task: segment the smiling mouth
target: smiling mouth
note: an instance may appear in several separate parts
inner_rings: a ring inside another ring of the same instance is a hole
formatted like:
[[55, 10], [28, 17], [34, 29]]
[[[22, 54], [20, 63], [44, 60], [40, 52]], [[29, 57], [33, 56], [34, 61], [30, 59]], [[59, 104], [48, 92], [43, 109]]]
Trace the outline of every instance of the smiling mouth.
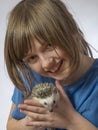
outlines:
[[60, 69], [63, 63], [63, 60], [61, 60], [59, 64], [55, 69], [48, 71], [50, 73], [55, 73], [59, 72]]

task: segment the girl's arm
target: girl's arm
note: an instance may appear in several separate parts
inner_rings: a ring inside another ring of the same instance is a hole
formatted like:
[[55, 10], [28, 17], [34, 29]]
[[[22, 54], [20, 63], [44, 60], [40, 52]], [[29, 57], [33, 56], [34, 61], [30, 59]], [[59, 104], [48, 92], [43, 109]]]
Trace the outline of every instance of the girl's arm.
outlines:
[[15, 107], [15, 105], [13, 102], [11, 108], [10, 112], [7, 123], [7, 130], [44, 130], [44, 128], [40, 128], [32, 126], [27, 126], [26, 124], [28, 119], [27, 118], [27, 117], [24, 118], [20, 120], [15, 120], [17, 119], [12, 118], [12, 113]]
[[73, 122], [70, 126], [69, 124], [69, 130], [98, 130], [98, 128], [97, 128], [87, 120], [78, 113], [77, 113], [74, 115]]

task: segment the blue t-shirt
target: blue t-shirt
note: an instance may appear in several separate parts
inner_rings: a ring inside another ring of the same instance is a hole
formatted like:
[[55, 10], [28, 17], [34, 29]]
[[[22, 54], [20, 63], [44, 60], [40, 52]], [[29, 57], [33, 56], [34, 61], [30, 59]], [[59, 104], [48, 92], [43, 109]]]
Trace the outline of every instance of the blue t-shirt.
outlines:
[[[69, 98], [73, 105], [76, 110], [77, 111], [84, 117], [97, 127], [98, 127], [98, 59], [95, 59], [95, 60], [91, 68], [78, 80], [73, 84], [68, 86], [64, 86], [64, 90], [65, 90]], [[12, 98], [13, 103], [17, 104], [16, 105], [16, 108], [14, 110], [12, 114], [12, 117], [19, 120], [25, 117], [25, 115], [21, 113], [20, 112], [17, 106], [19, 103], [23, 103], [23, 96], [22, 92], [20, 92], [16, 87], [15, 89]], [[50, 82], [54, 83], [54, 79], [48, 78], [41, 76], [38, 74], [34, 72], [34, 74], [37, 79], [37, 81], [35, 81], [35, 84], [42, 82]], [[54, 129], [57, 130], [65, 130], [63, 129]]]

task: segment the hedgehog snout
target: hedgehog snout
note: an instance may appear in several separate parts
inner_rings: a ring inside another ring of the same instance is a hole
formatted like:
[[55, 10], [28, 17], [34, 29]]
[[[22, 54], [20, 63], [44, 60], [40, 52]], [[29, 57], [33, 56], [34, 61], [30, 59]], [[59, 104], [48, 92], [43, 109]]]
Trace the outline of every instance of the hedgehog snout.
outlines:
[[53, 108], [49, 110], [49, 112], [53, 112]]

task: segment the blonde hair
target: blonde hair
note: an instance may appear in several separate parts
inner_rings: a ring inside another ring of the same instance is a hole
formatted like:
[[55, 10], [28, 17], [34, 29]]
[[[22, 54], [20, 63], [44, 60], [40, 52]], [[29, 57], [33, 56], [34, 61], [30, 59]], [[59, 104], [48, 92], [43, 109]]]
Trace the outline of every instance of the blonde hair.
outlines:
[[79, 58], [79, 54], [80, 52], [84, 54], [84, 55], [91, 56], [92, 58], [92, 54], [88, 44], [84, 39], [82, 31], [80, 30], [73, 17], [70, 13], [67, 8], [62, 1], [58, 0], [22, 0], [21, 2], [17, 4], [11, 12], [10, 15], [6, 34], [5, 43], [5, 59], [8, 72], [11, 79], [16, 86], [16, 87], [20, 89], [21, 91], [26, 92], [26, 88], [25, 85], [22, 80], [20, 75], [20, 71], [24, 74], [26, 78], [29, 82], [32, 89], [31, 83], [30, 76], [28, 76], [28, 71], [27, 67], [23, 62], [22, 60], [27, 53], [31, 50], [31, 45], [33, 41], [34, 38], [39, 39], [37, 40], [42, 39], [46, 41], [47, 43], [51, 43], [54, 47], [56, 45], [62, 49], [67, 53], [70, 58], [71, 62], [71, 68], [75, 67], [76, 69], [80, 61]]

